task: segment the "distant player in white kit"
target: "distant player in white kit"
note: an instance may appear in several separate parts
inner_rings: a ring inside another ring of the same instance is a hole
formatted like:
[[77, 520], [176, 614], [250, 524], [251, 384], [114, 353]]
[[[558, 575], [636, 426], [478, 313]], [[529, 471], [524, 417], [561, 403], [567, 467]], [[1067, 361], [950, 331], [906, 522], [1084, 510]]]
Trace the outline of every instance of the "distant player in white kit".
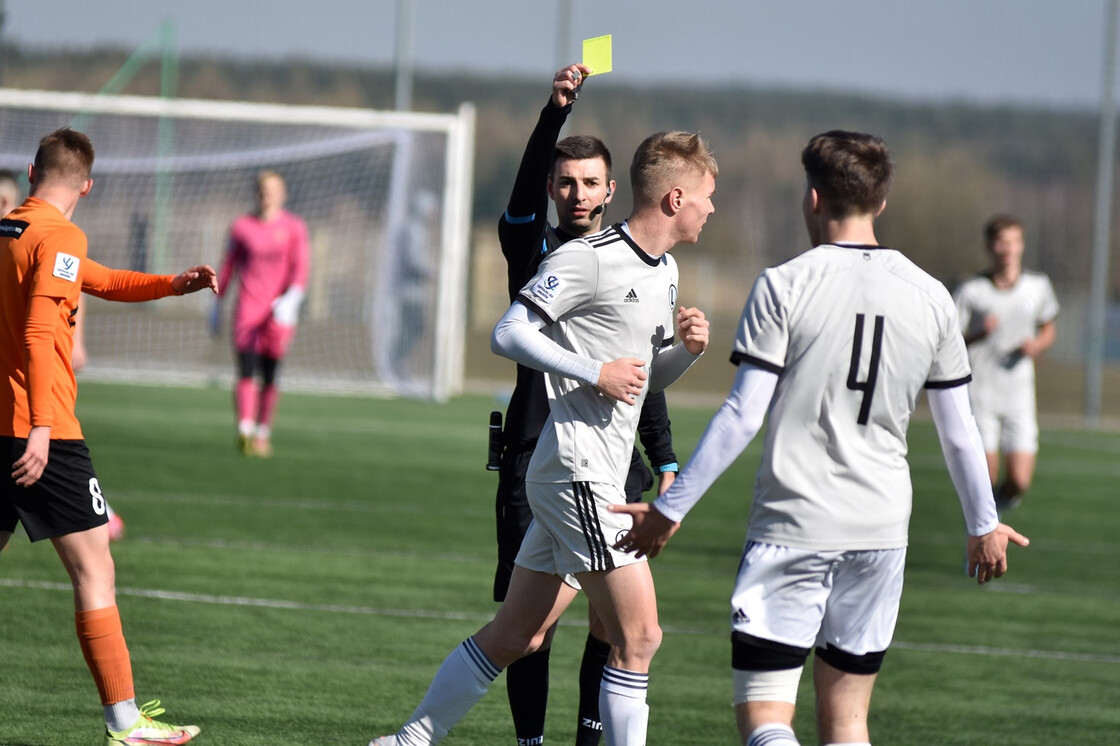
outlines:
[[530, 462], [525, 482], [533, 518], [518, 555], [507, 594], [495, 618], [448, 655], [413, 715], [396, 734], [371, 741], [371, 746], [424, 746], [438, 742], [479, 701], [498, 674], [512, 662], [534, 651], [582, 587], [602, 620], [612, 646], [600, 687], [600, 710], [606, 746], [644, 746], [648, 716], [646, 699], [651, 661], [661, 641], [653, 582], [646, 560], [611, 548], [611, 543], [631, 525], [628, 516], [611, 514], [607, 506], [625, 504], [625, 486], [641, 405], [649, 391], [664, 388], [686, 371], [708, 345], [708, 322], [697, 308], [676, 308], [678, 271], [669, 251], [681, 243], [696, 243], [710, 213], [718, 168], [705, 143], [696, 135], [671, 131], [650, 136], [638, 148], [629, 169], [635, 207], [629, 219], [599, 233], [570, 241], [549, 254], [493, 331], [493, 351], [546, 373], [550, 413]]
[[906, 456], [906, 431], [919, 395], [925, 387], [967, 526], [970, 574], [982, 584], [1005, 573], [1007, 542], [1026, 545], [1026, 539], [998, 521], [980, 440], [968, 402], [969, 365], [950, 292], [897, 251], [877, 244], [873, 221], [884, 207], [893, 172], [889, 152], [882, 140], [866, 134], [834, 131], [814, 137], [801, 154], [807, 177], [802, 207], [813, 249], [760, 275], [747, 301], [730, 360], [739, 368], [731, 393], [711, 421], [690, 462], [667, 493], [653, 503], [611, 507], [634, 515], [635, 527], [615, 545], [639, 555], [657, 555], [688, 512], [769, 419], [744, 553], [732, 598], [734, 700], [740, 735], [747, 746], [798, 745], [792, 726], [798, 684], [808, 653], [815, 647], [814, 677], [821, 744], [869, 745], [867, 717], [874, 682], [893, 635], [902, 589], [912, 492]]
[[[989, 270], [963, 282], [956, 292], [956, 302], [974, 376], [969, 394], [986, 451], [997, 507], [1000, 511], [1017, 507], [1033, 478], [1038, 445], [1034, 361], [1053, 344], [1056, 335], [1055, 320], [1061, 309], [1049, 279], [1045, 274], [1023, 271], [1024, 236], [1021, 221], [1009, 215], [995, 215], [984, 227], [985, 245], [991, 261]], [[1000, 480], [1000, 451], [1004, 454], [1004, 475]]]

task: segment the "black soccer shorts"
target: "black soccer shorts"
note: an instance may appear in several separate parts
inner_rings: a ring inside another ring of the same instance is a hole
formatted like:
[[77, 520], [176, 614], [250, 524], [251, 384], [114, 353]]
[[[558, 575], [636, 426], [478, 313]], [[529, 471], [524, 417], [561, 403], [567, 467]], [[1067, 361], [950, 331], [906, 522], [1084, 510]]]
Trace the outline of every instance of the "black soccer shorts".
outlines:
[[0, 436], [0, 462], [3, 475], [0, 479], [0, 530], [14, 531], [17, 524], [22, 524], [32, 542], [95, 528], [108, 522], [107, 507], [84, 440], [51, 440], [46, 468], [38, 481], [29, 487], [18, 486], [11, 476], [12, 466], [26, 451], [26, 439]]

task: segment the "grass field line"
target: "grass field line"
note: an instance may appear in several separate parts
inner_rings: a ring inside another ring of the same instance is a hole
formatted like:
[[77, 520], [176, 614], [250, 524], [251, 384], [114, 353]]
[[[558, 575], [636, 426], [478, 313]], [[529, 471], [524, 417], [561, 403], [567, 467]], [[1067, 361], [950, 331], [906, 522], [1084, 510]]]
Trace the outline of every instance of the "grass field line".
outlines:
[[1077, 653], [1047, 650], [995, 648], [987, 646], [956, 645], [937, 643], [916, 643], [894, 640], [891, 644], [892, 648], [923, 652], [953, 653], [991, 657], [1007, 657], [1028, 658], [1089, 663], [1120, 664], [1120, 655]]
[[270, 552], [283, 555], [304, 554], [327, 556], [412, 559], [421, 558], [459, 563], [470, 562], [480, 562], [493, 563], [493, 556], [470, 555], [461, 553], [450, 553], [408, 552], [392, 550], [341, 549], [310, 546], [293, 546], [285, 544], [250, 541], [235, 541], [220, 539], [211, 539], [131, 537], [127, 540], [132, 543], [161, 546], [183, 547], [252, 552]]
[[[323, 499], [268, 497], [257, 498], [235, 495], [194, 495], [186, 493], [154, 493], [147, 491], [115, 490], [110, 497], [110, 501], [151, 503], [172, 502], [195, 505], [239, 506], [253, 508], [270, 507], [321, 512], [351, 512], [375, 514], [420, 514], [431, 511], [432, 507], [395, 501], [390, 503], [372, 503], [367, 501]], [[1120, 544], [1093, 542], [1064, 542], [1032, 537], [1032, 547], [1047, 552], [1111, 556], [1120, 555]], [[440, 508], [440, 516], [463, 516], [476, 517], [492, 515], [493, 504], [481, 502], [476, 504], [459, 502], [452, 508]], [[943, 545], [963, 542], [963, 538], [955, 534], [926, 532], [913, 534], [911, 543]], [[696, 519], [692, 527], [703, 525]], [[241, 548], [231, 544], [227, 548]]]
[[[139, 589], [117, 587], [117, 595], [194, 603], [328, 613], [352, 614], [401, 618], [488, 622], [493, 614], [411, 609], [399, 609], [329, 604], [312, 604], [300, 602], [239, 596], [221, 596], [206, 594], [196, 594], [156, 589]], [[1054, 650], [1003, 648], [935, 643], [917, 643], [895, 640], [891, 647], [920, 652], [935, 652], [990, 657], [1026, 658], [1120, 665], [1120, 655], [1078, 653]], [[72, 593], [72, 585], [63, 583], [0, 578], [0, 586], [19, 589], [44, 590]], [[663, 624], [665, 634], [705, 636], [726, 634], [723, 630], [684, 628]], [[560, 619], [560, 625], [572, 627], [586, 627], [586, 621]]]
[[[1036, 473], [1059, 476], [1102, 476], [1111, 477], [1120, 475], [1120, 465], [1112, 462], [1106, 463], [1090, 459], [1068, 458], [1048, 456], [1044, 453], [1038, 457]], [[937, 454], [911, 452], [906, 459], [912, 469], [916, 468], [935, 471], [945, 469], [944, 458]], [[950, 478], [945, 471], [945, 481]], [[1113, 450], [1109, 449], [1105, 453], [1111, 454]]]
[[[260, 497], [212, 494], [202, 495], [184, 493], [155, 493], [148, 491], [114, 490], [109, 497], [110, 503], [135, 501], [133, 502], [158, 503], [171, 502], [194, 505], [216, 505], [228, 507], [274, 507], [297, 510], [328, 512], [353, 512], [377, 514], [395, 513], [402, 514], [421, 514], [435, 510], [432, 506], [405, 503], [400, 501], [380, 502], [310, 498]], [[454, 509], [439, 507], [439, 515], [479, 516], [492, 515], [494, 509], [492, 503], [461, 503]]]
[[[158, 546], [184, 547], [234, 551], [271, 552], [285, 555], [298, 554], [351, 557], [417, 559], [462, 562], [493, 562], [493, 556], [489, 553], [484, 556], [476, 554], [418, 551], [347, 549], [310, 546], [292, 546], [288, 544], [220, 539], [168, 538], [161, 537], [139, 536], [129, 538], [130, 543]], [[999, 587], [989, 586], [993, 590], [1028, 594], [1038, 592], [1032, 585], [1001, 583]], [[1069, 547], [1081, 553], [1115, 555], [1120, 549], [1105, 545], [1091, 546]], [[1065, 545], [1048, 547], [1047, 551], [1063, 552]], [[1032, 542], [1033, 546], [1057, 544], [1044, 541]], [[948, 543], [931, 541], [926, 543], [937, 545]]]
[[[484, 438], [486, 423], [450, 423], [440, 420], [422, 421], [397, 418], [389, 419], [348, 419], [341, 417], [308, 416], [297, 413], [285, 413], [284, 428], [318, 435], [362, 435], [399, 437], [428, 436], [438, 440], [450, 437], [464, 441], [477, 440]], [[128, 423], [141, 424], [166, 424], [167, 412], [161, 409], [130, 409], [125, 416], [117, 406], [97, 403], [88, 404], [82, 403], [79, 407], [79, 417], [83, 420], [119, 420], [127, 418]], [[176, 427], [213, 426], [214, 431], [223, 435], [229, 430], [230, 416], [228, 412], [203, 409], [176, 411]]]

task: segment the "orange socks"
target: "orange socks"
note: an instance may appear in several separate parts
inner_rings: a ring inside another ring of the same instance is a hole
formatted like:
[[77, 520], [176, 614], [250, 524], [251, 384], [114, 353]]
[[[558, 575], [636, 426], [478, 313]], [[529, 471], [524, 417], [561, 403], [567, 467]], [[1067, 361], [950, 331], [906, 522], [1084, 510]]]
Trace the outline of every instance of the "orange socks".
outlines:
[[85, 659], [97, 686], [103, 706], [134, 698], [132, 673], [129, 655], [123, 634], [118, 608], [114, 606], [90, 611], [77, 612], [75, 616], [78, 639]]

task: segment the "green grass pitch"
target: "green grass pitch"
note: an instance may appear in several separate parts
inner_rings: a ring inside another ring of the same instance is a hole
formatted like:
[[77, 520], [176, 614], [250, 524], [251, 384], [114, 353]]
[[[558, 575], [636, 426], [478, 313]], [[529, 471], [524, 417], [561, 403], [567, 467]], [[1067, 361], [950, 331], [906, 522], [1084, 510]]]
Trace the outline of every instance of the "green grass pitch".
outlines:
[[[484, 470], [489, 398], [465, 396], [447, 404], [287, 394], [281, 403], [271, 461], [246, 459], [235, 452], [230, 393], [219, 389], [149, 388], [83, 383], [78, 409], [105, 494], [127, 522], [128, 538], [114, 547], [120, 603], [140, 700], [162, 698], [170, 719], [197, 723], [204, 729], [197, 743], [218, 745], [359, 744], [393, 729], [411, 712], [445, 654], [490, 618], [494, 555], [493, 500], [496, 476]], [[1036, 484], [1010, 522], [1033, 539], [1030, 549], [1012, 551], [1010, 575], [983, 589], [964, 577], [961, 516], [930, 424], [912, 426], [911, 459], [916, 494], [906, 588], [896, 642], [878, 682], [870, 721], [874, 744], [1110, 744], [1120, 735], [1120, 501], [1116, 489], [1120, 434], [1044, 429]], [[665, 639], [651, 672], [649, 744], [736, 744], [730, 700], [728, 596], [742, 540], [758, 446], [757, 441], [699, 505], [654, 567]], [[0, 746], [98, 744], [102, 726], [96, 693], [74, 638], [70, 586], [49, 542], [32, 545], [19, 533], [0, 557]], [[587, 628], [582, 599], [566, 615], [554, 645], [547, 743], [574, 741], [577, 666]], [[446, 741], [466, 746], [515, 743], [502, 680]], [[682, 461], [694, 446], [712, 411], [672, 405], [674, 431]], [[804, 677], [797, 728], [804, 744], [816, 743], [808, 675]]]

